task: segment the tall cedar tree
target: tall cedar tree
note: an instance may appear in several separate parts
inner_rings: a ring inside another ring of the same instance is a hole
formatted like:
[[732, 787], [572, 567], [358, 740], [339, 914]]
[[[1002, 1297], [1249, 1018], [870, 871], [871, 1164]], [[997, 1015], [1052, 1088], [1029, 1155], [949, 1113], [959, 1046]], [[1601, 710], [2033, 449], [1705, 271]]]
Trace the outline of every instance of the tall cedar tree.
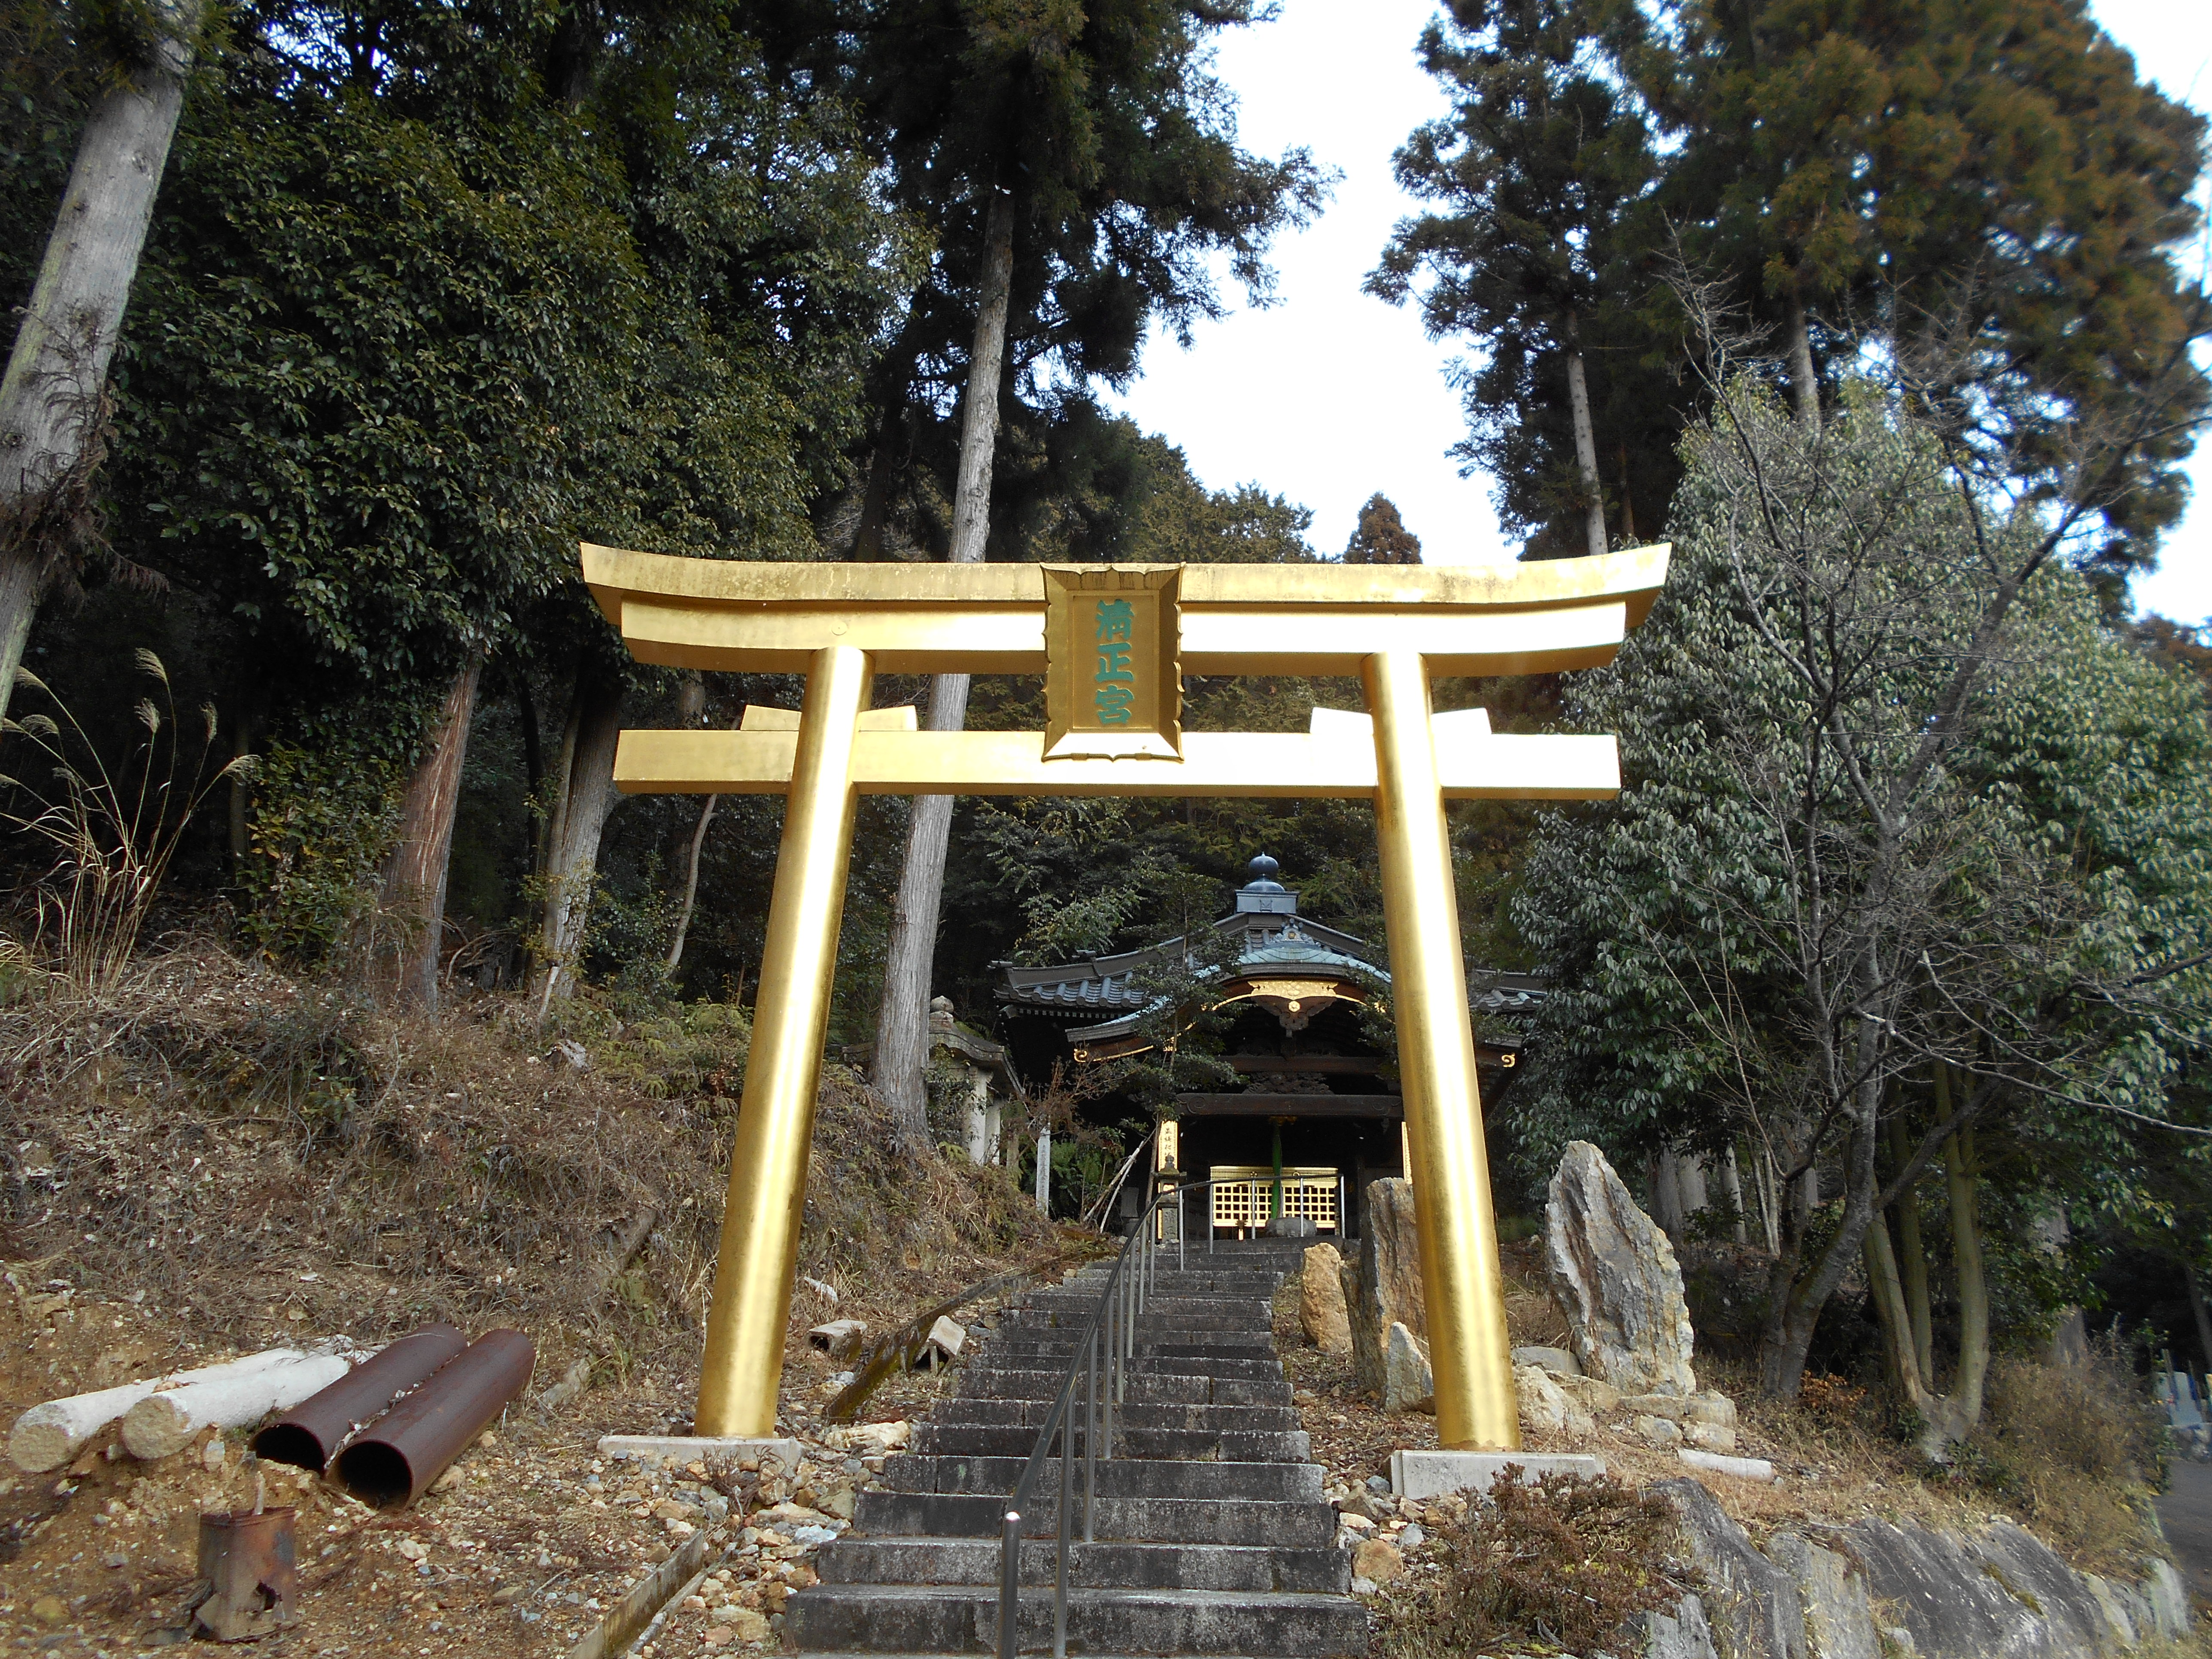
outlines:
[[[1106, 0], [1086, 8], [1059, 0], [1018, 7], [956, 0], [919, 5], [867, 1], [830, 11], [839, 27], [798, 50], [847, 94], [880, 152], [890, 199], [932, 234], [939, 252], [879, 369], [878, 416], [854, 548], [860, 557], [879, 554], [894, 470], [928, 449], [942, 477], [954, 388], [966, 387], [951, 556], [969, 557], [992, 473], [998, 401], [1036, 382], [1048, 363], [1066, 383], [1127, 383], [1148, 325], [1158, 318], [1183, 336], [1194, 319], [1222, 313], [1208, 262], [1219, 253], [1256, 301], [1267, 297], [1266, 246], [1279, 228], [1304, 220], [1318, 204], [1322, 180], [1304, 151], [1267, 161], [1237, 147], [1227, 93], [1206, 71], [1203, 46], [1212, 31], [1249, 21], [1251, 8], [1154, 0]], [[950, 802], [927, 797], [916, 803], [894, 921], [877, 1038], [876, 1081], [910, 1140], [923, 1142], [922, 1040], [938, 928]], [[965, 720], [963, 683], [932, 697], [931, 725], [956, 727]], [[979, 383], [994, 348], [1000, 359], [988, 384]]]
[[1394, 502], [1378, 492], [1361, 508], [1354, 532], [1341, 556], [1345, 564], [1409, 565], [1421, 562], [1421, 543], [1405, 526]]
[[[1703, 401], [1680, 371], [1692, 347], [1669, 276], [1706, 285], [1747, 328], [1777, 340], [1801, 418], [1817, 417], [1820, 390], [1869, 343], [1906, 363], [1930, 412], [2026, 489], [2093, 494], [2103, 504], [2079, 551], [2111, 573], [2145, 562], [2185, 501], [2179, 471], [2208, 391], [2186, 349], [2208, 325], [2202, 295], [2177, 272], [2170, 252], [2195, 233], [2204, 121], [2136, 81], [2131, 59], [2097, 29], [2081, 0], [1663, 0], [1469, 2], [1427, 38], [1431, 67], [1455, 94], [1455, 115], [1416, 133], [1400, 160], [1406, 182], [1452, 207], [1401, 228], [1373, 282], [1401, 294], [1424, 269], [1431, 327], [1470, 337], [1466, 458], [1500, 478], [1501, 512], [1540, 554], [1578, 548], [1583, 512], [1566, 378], [1543, 321], [1565, 278], [1584, 276], [1597, 326], [1584, 323], [1596, 452], [1620, 534], [1657, 528], [1680, 476], [1675, 444]], [[1653, 171], [1632, 201], [1575, 195], [1611, 176], [1561, 167], [1605, 155], [1613, 131], [1648, 145]], [[1563, 127], [1557, 92], [1584, 82], [1590, 110]]]
[[2054, 492], [2087, 455], [2104, 507], [2084, 556], [2110, 573], [2147, 563], [2186, 501], [2180, 469], [2207, 402], [2206, 378], [2188, 362], [2188, 343], [2210, 324], [2200, 290], [2180, 276], [2172, 254], [2201, 223], [2191, 197], [2202, 169], [2206, 121], [2137, 81], [2132, 58], [2096, 27], [2084, 0], [1771, 0], [1743, 7], [1679, 0], [1620, 58], [1679, 147], [1655, 202], [1695, 270], [1730, 278], [1741, 303], [1780, 333], [1801, 411], [1826, 363], [1846, 365], [1870, 337], [1899, 354], [1951, 433], [1978, 443], [2022, 484]]
[[1653, 460], [1672, 448], [1678, 393], [1645, 359], [1645, 325], [1634, 313], [1643, 227], [1636, 211], [1660, 169], [1646, 110], [1609, 70], [1592, 36], [1599, 22], [1589, 0], [1461, 0], [1420, 39], [1424, 64], [1454, 90], [1453, 113], [1417, 130], [1395, 159], [1398, 179], [1411, 193], [1443, 204], [1440, 210], [1400, 224], [1367, 288], [1398, 302], [1419, 289], [1423, 320], [1431, 338], [1467, 336], [1480, 343], [1477, 359], [1454, 367], [1469, 416], [1470, 434], [1455, 453], [1498, 481], [1500, 516], [1547, 553], [1603, 552], [1612, 539], [1632, 540], [1639, 504], [1650, 526], [1673, 467]]

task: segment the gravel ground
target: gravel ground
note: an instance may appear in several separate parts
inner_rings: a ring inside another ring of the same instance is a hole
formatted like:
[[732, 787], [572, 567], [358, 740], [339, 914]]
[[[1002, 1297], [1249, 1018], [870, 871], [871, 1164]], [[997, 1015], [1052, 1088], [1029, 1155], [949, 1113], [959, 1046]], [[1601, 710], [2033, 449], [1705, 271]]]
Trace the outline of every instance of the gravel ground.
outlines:
[[[258, 1489], [266, 1505], [294, 1507], [300, 1582], [297, 1623], [255, 1648], [276, 1655], [561, 1655], [687, 1538], [707, 1532], [708, 1578], [668, 1613], [639, 1653], [647, 1657], [773, 1647], [786, 1595], [813, 1581], [813, 1553], [847, 1526], [854, 1498], [905, 1434], [905, 1423], [944, 1390], [951, 1372], [895, 1377], [853, 1427], [822, 1424], [818, 1410], [837, 1388], [826, 1357], [799, 1352], [787, 1364], [782, 1421], [805, 1453], [799, 1471], [605, 1462], [594, 1450], [600, 1433], [660, 1426], [672, 1402], [640, 1389], [600, 1389], [548, 1412], [525, 1396], [410, 1510], [377, 1513], [314, 1476], [246, 1458], [243, 1436], [205, 1432], [185, 1452], [148, 1464], [124, 1454], [109, 1432], [94, 1440], [66, 1470], [0, 1477], [0, 1638], [16, 1649], [110, 1659], [156, 1650], [185, 1641], [200, 1512], [252, 1507]], [[191, 1346], [142, 1318], [128, 1303], [23, 1290], [32, 1264], [17, 1264], [0, 1297], [0, 1422], [52, 1395], [228, 1355]]]

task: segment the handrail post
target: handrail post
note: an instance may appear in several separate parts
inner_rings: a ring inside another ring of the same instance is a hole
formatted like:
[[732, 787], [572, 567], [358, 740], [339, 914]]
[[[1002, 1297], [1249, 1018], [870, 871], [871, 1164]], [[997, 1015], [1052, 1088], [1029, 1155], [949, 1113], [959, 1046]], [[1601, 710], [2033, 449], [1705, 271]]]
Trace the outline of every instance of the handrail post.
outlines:
[[1054, 1659], [1066, 1659], [1067, 1593], [1069, 1575], [1068, 1560], [1071, 1542], [1073, 1450], [1072, 1430], [1073, 1413], [1063, 1409], [1060, 1425], [1060, 1477], [1057, 1523], [1057, 1540], [1054, 1590]]
[[1019, 1544], [1022, 1518], [1018, 1510], [1007, 1510], [1003, 1519], [1000, 1613], [999, 1639], [999, 1659], [1017, 1659], [1018, 1649]]
[[1118, 1286], [1110, 1285], [1105, 1297], [1104, 1321], [1102, 1340], [1104, 1370], [1100, 1402], [1100, 1425], [1107, 1457], [1111, 1458], [1112, 1431], [1112, 1411], [1115, 1400], [1114, 1377], [1118, 1355], [1118, 1338], [1116, 1322], [1118, 1303]]
[[1098, 1426], [1098, 1364], [1100, 1348], [1100, 1334], [1095, 1324], [1089, 1335], [1085, 1404], [1086, 1428], [1084, 1449], [1085, 1463], [1085, 1542], [1094, 1542], [1094, 1512], [1096, 1496], [1096, 1456]]

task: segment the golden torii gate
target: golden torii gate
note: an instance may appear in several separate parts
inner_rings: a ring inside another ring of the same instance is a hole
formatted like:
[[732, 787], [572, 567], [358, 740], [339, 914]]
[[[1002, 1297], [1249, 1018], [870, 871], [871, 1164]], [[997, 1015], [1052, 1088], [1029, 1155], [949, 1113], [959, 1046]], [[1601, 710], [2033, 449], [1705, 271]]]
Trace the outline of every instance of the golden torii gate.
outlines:
[[[1527, 674], [1604, 665], [1648, 612], [1667, 574], [1668, 547], [1492, 568], [1318, 565], [1061, 566], [750, 563], [657, 556], [583, 545], [584, 579], [639, 661], [696, 669], [805, 674], [799, 712], [750, 708], [738, 731], [632, 730], [620, 737], [615, 781], [624, 793], [773, 793], [787, 797], [693, 1431], [695, 1435], [771, 1437], [857, 795], [930, 794], [1347, 797], [1374, 801], [1440, 1443], [1447, 1448], [1515, 1449], [1518, 1424], [1443, 802], [1464, 799], [1589, 799], [1618, 792], [1618, 753], [1612, 736], [1492, 735], [1480, 718], [1431, 717], [1432, 678]], [[1184, 732], [1181, 725], [1181, 675], [1358, 676], [1367, 716], [1317, 712], [1309, 733]], [[911, 708], [870, 710], [871, 677], [878, 672], [1043, 674], [1048, 718], [1044, 732], [921, 732]]]

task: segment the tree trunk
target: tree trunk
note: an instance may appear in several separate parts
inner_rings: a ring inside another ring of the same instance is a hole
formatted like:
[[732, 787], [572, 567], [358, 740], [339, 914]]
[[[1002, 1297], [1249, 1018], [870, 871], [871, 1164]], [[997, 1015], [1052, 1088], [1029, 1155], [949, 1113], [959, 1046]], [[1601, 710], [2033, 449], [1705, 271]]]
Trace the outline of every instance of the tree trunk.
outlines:
[[884, 533], [888, 517], [891, 479], [896, 469], [896, 447], [904, 439], [902, 417], [895, 419], [886, 411], [871, 453], [852, 552], [854, 561], [878, 562], [884, 558]]
[[1602, 555], [1608, 550], [1602, 489], [1600, 481], [1583, 359], [1579, 343], [1579, 315], [1571, 308], [1566, 314], [1567, 371], [1572, 423], [1581, 487], [1585, 501], [1585, 526], [1588, 550], [1591, 555]]
[[1748, 1231], [1737, 1148], [1732, 1140], [1720, 1167], [1723, 1196], [1733, 1215], [1732, 1233], [1734, 1242], [1741, 1246], [1748, 1243]]
[[[1811, 1203], [1789, 1224], [1785, 1248], [1770, 1274], [1770, 1305], [1760, 1347], [1761, 1392], [1769, 1399], [1795, 1400], [1820, 1312], [1842, 1278], [1847, 1263], [1863, 1255], [1865, 1234], [1875, 1218], [1875, 1157], [1881, 1107], [1880, 1085], [1874, 1081], [1881, 1038], [1877, 1031], [1863, 1030], [1856, 1046], [1862, 1049], [1856, 1068], [1862, 1079], [1851, 1088], [1856, 1099], [1843, 1159], [1841, 1194], [1844, 1204], [1839, 1225], [1808, 1273], [1798, 1273], [1814, 1205]], [[1817, 1201], [1817, 1186], [1806, 1196]]]
[[1979, 1422], [1990, 1359], [1990, 1304], [1983, 1260], [1978, 1206], [1978, 1173], [1975, 1167], [1973, 1132], [1971, 1125], [1963, 1127], [1946, 1145], [1945, 1158], [1960, 1313], [1960, 1361], [1950, 1393], [1954, 1421], [1946, 1426], [1954, 1440], [1972, 1429]]
[[[2082, 1310], [2076, 1304], [2062, 1308], [2053, 1323], [2048, 1350], [2049, 1363], [2055, 1365], [2076, 1365], [2087, 1363], [2088, 1357], [2087, 1333]], [[2063, 1206], [2033, 1219], [2031, 1224], [2036, 1250], [2051, 1261], [2056, 1269], [2063, 1273], [2066, 1250], [2070, 1239], [2070, 1221]]]
[[1810, 350], [1808, 320], [1802, 295], [1793, 290], [1788, 300], [1788, 338], [1789, 368], [1796, 418], [1808, 429], [1817, 433], [1821, 426], [1819, 387]]
[[1695, 1225], [1696, 1218], [1710, 1206], [1710, 1195], [1704, 1153], [1678, 1154], [1676, 1167], [1679, 1206], [1686, 1234]]
[[1626, 545], [1634, 545], [1638, 541], [1630, 485], [1629, 453], [1625, 442], [1619, 446], [1622, 540]]
[[4, 715], [33, 615], [52, 562], [84, 544], [93, 497], [92, 476], [102, 456], [106, 381], [179, 115], [200, 19], [200, 0], [155, 1], [151, 18], [162, 31], [148, 64], [125, 66], [93, 108], [80, 139], [70, 176], [0, 387], [0, 715]]
[[679, 685], [676, 710], [676, 725], [687, 729], [702, 724], [707, 700], [703, 676], [696, 670], [687, 673]]
[[1758, 1157], [1755, 1187], [1759, 1201], [1763, 1242], [1770, 1257], [1778, 1257], [1780, 1253], [1780, 1197], [1772, 1155], [1762, 1147]]
[[398, 839], [386, 865], [382, 886], [383, 908], [399, 923], [401, 931], [394, 952], [396, 994], [400, 1000], [434, 1012], [439, 1000], [438, 968], [441, 957], [450, 851], [465, 753], [483, 659], [473, 652], [456, 677], [433, 724], [428, 743], [403, 798]]
[[[1923, 1389], [1932, 1393], [1935, 1387], [1933, 1367], [1932, 1311], [1926, 1255], [1916, 1189], [1907, 1187], [1897, 1200], [1899, 1267], [1905, 1307]], [[1888, 1127], [1891, 1156], [1897, 1168], [1904, 1168], [1911, 1154], [1903, 1117], [1892, 1116]]]
[[622, 726], [624, 686], [619, 678], [586, 665], [577, 692], [574, 739], [556, 835], [550, 839], [544, 874], [544, 896], [540, 932], [546, 976], [540, 1016], [554, 997], [569, 994], [587, 918], [602, 831], [615, 797], [613, 778], [615, 751]]
[[[923, 1073], [927, 1064], [927, 1015], [953, 801], [948, 795], [915, 799], [899, 885], [892, 907], [871, 1080], [889, 1109], [896, 1131], [910, 1149], [928, 1146]], [[988, 219], [986, 258], [967, 386], [950, 560], [953, 563], [981, 562], [988, 540], [988, 509], [1010, 296], [1015, 207], [1010, 192], [994, 194]], [[935, 675], [924, 726], [930, 731], [962, 730], [970, 684], [967, 674]]]
[[553, 849], [563, 836], [584, 694], [584, 680], [580, 677], [566, 714], [561, 740], [550, 773], [554, 793], [545, 805], [532, 863], [532, 878], [542, 879]]
[[2185, 1260], [2182, 1264], [2191, 1310], [2202, 1352], [2204, 1356], [2208, 1370], [2212, 1370], [2212, 1316], [2208, 1316], [2207, 1304], [2201, 1287], [2198, 1275], [2193, 1263]]
[[1878, 1215], [1868, 1230], [1863, 1247], [1872, 1301], [1883, 1339], [1884, 1352], [1892, 1382], [1907, 1405], [1925, 1418], [1928, 1388], [1923, 1381], [1926, 1353], [1918, 1346], [1886, 1219]]
[[44, 560], [14, 550], [0, 549], [0, 717], [5, 717], [16, 674], [20, 669], [29, 631], [43, 589]]
[[1679, 1155], [1664, 1151], [1653, 1158], [1649, 1167], [1651, 1218], [1673, 1243], [1679, 1245], [1683, 1241], [1684, 1218], [1680, 1200], [1681, 1190], [1679, 1177]]
[[[228, 844], [231, 880], [240, 880], [250, 851], [251, 777], [243, 764], [232, 774], [228, 792]], [[233, 702], [231, 750], [234, 761], [251, 754], [258, 738], [264, 716], [266, 686], [258, 676], [241, 684]]]
[[665, 964], [672, 975], [680, 965], [694, 909], [703, 841], [718, 805], [719, 796], [708, 795], [705, 799], [689, 845], [686, 866], [686, 876], [672, 944]]

